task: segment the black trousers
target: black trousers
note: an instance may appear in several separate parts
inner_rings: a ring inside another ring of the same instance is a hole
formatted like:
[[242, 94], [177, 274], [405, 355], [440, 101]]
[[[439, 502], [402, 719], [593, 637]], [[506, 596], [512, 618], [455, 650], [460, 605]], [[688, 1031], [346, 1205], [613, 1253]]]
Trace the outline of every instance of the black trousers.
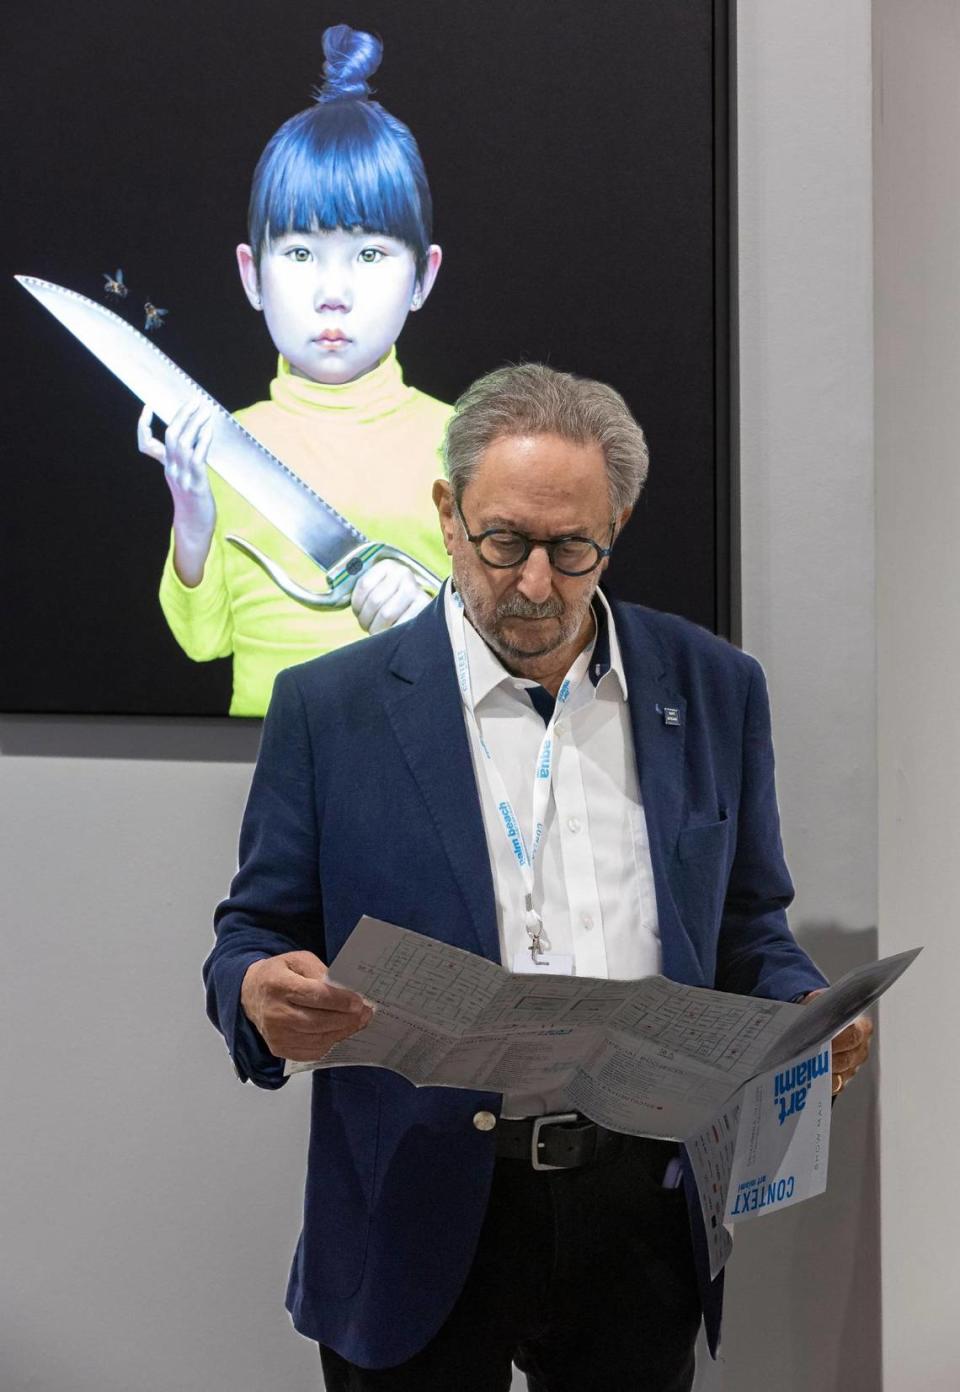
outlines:
[[527, 1374], [529, 1392], [690, 1392], [694, 1377], [694, 1346], [701, 1317], [683, 1189], [664, 1190], [659, 1183], [673, 1146], [622, 1138], [593, 1165], [569, 1171], [537, 1172], [525, 1160], [497, 1159], [489, 1206], [469, 1276], [450, 1314], [433, 1339], [407, 1362], [388, 1369], [364, 1370], [320, 1346], [326, 1392], [509, 1392], [512, 1361]]

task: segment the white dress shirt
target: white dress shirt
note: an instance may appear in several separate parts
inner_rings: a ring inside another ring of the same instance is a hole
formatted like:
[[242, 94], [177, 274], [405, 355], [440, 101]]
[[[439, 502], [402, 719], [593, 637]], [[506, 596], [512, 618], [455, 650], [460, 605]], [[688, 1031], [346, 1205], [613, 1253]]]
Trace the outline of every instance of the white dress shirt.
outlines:
[[[659, 973], [662, 960], [649, 840], [637, 776], [626, 681], [612, 615], [600, 590], [593, 604], [598, 627], [585, 660], [574, 663], [571, 694], [554, 725], [554, 761], [550, 796], [534, 870], [533, 904], [543, 923], [543, 946], [552, 954], [572, 957], [576, 976], [628, 979]], [[476, 723], [505, 788], [529, 850], [535, 770], [546, 723], [528, 694], [537, 683], [511, 675], [467, 620], [464, 626]], [[497, 809], [478, 739], [464, 711], [491, 864], [502, 962], [511, 971], [529, 953], [530, 936], [524, 922], [524, 883]], [[503, 1115], [526, 1116], [564, 1109], [562, 1097], [509, 1094], [504, 1099]], [[445, 612], [452, 645], [457, 648], [450, 585], [445, 587]]]

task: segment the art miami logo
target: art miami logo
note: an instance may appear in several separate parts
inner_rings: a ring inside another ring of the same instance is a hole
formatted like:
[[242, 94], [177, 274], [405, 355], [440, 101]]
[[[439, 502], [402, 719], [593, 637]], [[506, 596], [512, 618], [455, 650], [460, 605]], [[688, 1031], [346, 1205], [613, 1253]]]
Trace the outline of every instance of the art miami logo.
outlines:
[[810, 1085], [818, 1078], [830, 1072], [830, 1051], [829, 1046], [808, 1059], [775, 1074], [774, 1081], [774, 1105], [777, 1111], [778, 1124], [782, 1125], [788, 1117], [800, 1113], [804, 1108]]

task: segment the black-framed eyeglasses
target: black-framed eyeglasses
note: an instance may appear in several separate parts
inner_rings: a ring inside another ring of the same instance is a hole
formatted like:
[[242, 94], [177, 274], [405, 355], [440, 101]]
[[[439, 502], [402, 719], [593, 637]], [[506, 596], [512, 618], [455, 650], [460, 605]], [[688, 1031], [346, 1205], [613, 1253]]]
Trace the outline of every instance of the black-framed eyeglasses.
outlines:
[[590, 538], [574, 535], [566, 535], [549, 538], [537, 538], [518, 532], [501, 528], [492, 528], [477, 534], [471, 534], [459, 504], [454, 503], [468, 540], [473, 544], [481, 561], [489, 567], [506, 569], [518, 567], [526, 561], [534, 547], [542, 547], [546, 550], [550, 564], [559, 573], [574, 577], [588, 574], [611, 554], [616, 524], [615, 518], [611, 523], [609, 543], [605, 547]]

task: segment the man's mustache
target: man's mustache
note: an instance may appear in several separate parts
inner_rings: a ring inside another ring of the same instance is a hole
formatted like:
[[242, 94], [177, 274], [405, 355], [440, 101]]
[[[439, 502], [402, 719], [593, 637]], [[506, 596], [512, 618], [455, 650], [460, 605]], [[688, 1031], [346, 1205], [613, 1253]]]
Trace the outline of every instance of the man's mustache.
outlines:
[[515, 594], [497, 604], [496, 615], [497, 620], [516, 617], [528, 619], [561, 618], [565, 611], [565, 605], [556, 597], [538, 604], [528, 600], [519, 594]]

